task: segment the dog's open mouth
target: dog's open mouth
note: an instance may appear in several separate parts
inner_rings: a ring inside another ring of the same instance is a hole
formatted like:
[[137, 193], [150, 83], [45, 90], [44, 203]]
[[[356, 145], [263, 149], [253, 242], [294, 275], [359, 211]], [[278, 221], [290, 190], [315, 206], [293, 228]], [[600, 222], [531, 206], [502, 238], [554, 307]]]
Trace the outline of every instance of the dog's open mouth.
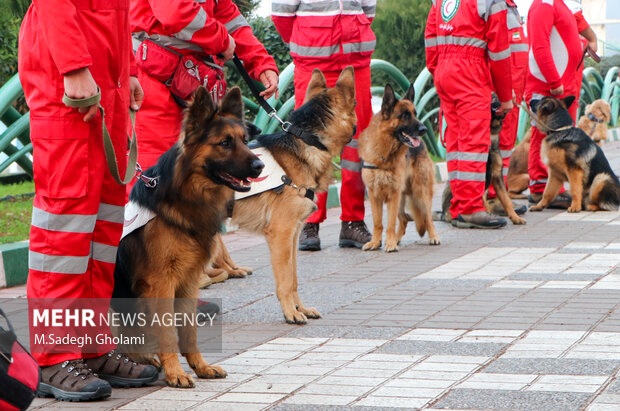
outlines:
[[409, 134], [402, 131], [399, 133], [400, 139], [400, 141], [404, 144], [410, 147], [415, 148], [419, 147], [421, 142], [418, 136], [413, 136]]
[[250, 190], [251, 183], [250, 178], [239, 179], [225, 172], [219, 172], [218, 177], [227, 185], [231, 188], [236, 191], [242, 192], [246, 192]]

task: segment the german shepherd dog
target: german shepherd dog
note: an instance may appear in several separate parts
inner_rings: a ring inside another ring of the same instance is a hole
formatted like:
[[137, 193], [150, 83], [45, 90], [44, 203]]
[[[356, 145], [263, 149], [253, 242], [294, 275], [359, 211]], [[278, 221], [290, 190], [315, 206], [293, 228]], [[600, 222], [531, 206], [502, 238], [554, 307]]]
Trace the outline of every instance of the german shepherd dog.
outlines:
[[235, 201], [232, 222], [241, 228], [264, 235], [268, 243], [276, 286], [276, 295], [281, 305], [286, 323], [305, 324], [308, 318], [320, 318], [320, 313], [314, 308], [305, 306], [298, 295], [297, 268], [297, 251], [299, 234], [307, 217], [317, 208], [314, 202], [306, 196], [307, 190], [326, 191], [331, 180], [332, 168], [332, 158], [341, 154], [343, 148], [353, 137], [357, 120], [355, 109], [355, 83], [353, 67], [347, 67], [342, 71], [334, 88], [327, 88], [325, 77], [318, 69], [314, 70], [306, 92], [305, 104], [291, 114], [289, 120], [292, 125], [304, 131], [305, 136], [312, 136], [312, 140], [306, 140], [286, 132], [258, 136], [257, 141], [268, 150], [290, 179], [280, 190], [271, 190]]
[[[359, 139], [359, 154], [362, 159], [362, 178], [368, 190], [373, 216], [373, 232], [371, 240], [363, 246], [362, 250], [373, 250], [381, 247], [383, 230], [383, 203], [387, 204], [388, 218], [386, 234], [385, 251], [390, 252], [398, 251], [398, 244], [405, 233], [407, 224], [412, 216], [419, 234], [422, 237], [428, 228], [430, 245], [438, 245], [440, 241], [435, 230], [431, 215], [431, 207], [434, 179], [432, 162], [420, 137], [426, 132], [426, 128], [417, 118], [413, 102], [415, 93], [412, 84], [401, 101], [396, 97], [391, 84], [386, 84], [380, 112], [373, 116], [368, 127], [363, 131]], [[397, 216], [400, 223], [397, 235], [396, 224]]]
[[572, 200], [567, 212], [579, 212], [583, 209], [590, 211], [604, 210], [609, 211], [618, 210], [620, 203], [620, 183], [600, 147], [582, 130], [573, 126], [573, 121], [567, 109], [574, 103], [575, 97], [569, 96], [562, 99], [551, 97], [545, 97], [539, 101], [535, 100], [531, 102], [532, 110], [537, 114], [536, 126], [539, 130], [547, 135], [543, 141], [541, 149], [541, 156], [548, 168], [548, 181], [541, 200], [538, 204], [530, 208], [530, 211], [542, 211], [560, 191], [564, 182], [569, 181]]
[[[496, 95], [493, 93], [491, 109], [492, 114], [490, 127], [491, 135], [491, 143], [486, 167], [485, 186], [485, 192], [492, 185], [495, 190], [497, 196], [511, 222], [516, 225], [526, 224], [526, 220], [517, 215], [515, 211], [503, 178], [503, 165], [499, 145], [499, 135], [504, 117], [496, 115], [496, 111], [499, 107], [500, 103]], [[450, 184], [446, 184], [442, 196], [442, 209], [444, 220], [448, 222], [452, 219], [449, 210], [452, 198], [452, 194]], [[490, 211], [487, 203], [485, 194], [485, 207]]]
[[[232, 200], [233, 191], [247, 191], [251, 188], [249, 178], [259, 177], [264, 165], [247, 147], [247, 133], [242, 121], [244, 109], [239, 88], [234, 87], [224, 97], [219, 108], [215, 107], [207, 90], [200, 87], [195, 93], [193, 101], [187, 110], [180, 140], [146, 172], [152, 176], [159, 176], [156, 188], [148, 188], [143, 184], [136, 184], [130, 193], [130, 200], [155, 213], [155, 217], [142, 227], [125, 236], [119, 244], [115, 273], [115, 288], [113, 297], [140, 297], [148, 301], [146, 310], [154, 310], [158, 315], [175, 312], [177, 298], [194, 302], [187, 310], [195, 312], [199, 281], [205, 265], [211, 256], [217, 234], [226, 215], [226, 204]], [[219, 378], [227, 376], [221, 367], [209, 365], [197, 349], [196, 325], [178, 327], [178, 344], [174, 325], [169, 325], [157, 329], [158, 357], [169, 385], [177, 387], [193, 387], [194, 381], [182, 368], [177, 355], [179, 349], [199, 378]], [[133, 358], [157, 363], [153, 357]]]
[[531, 128], [527, 130], [527, 131], [521, 142], [517, 146], [514, 150], [511, 156], [509, 166], [506, 183], [507, 182], [509, 192], [509, 196], [514, 199], [527, 199], [528, 197], [521, 193], [528, 188], [529, 184], [528, 163], [529, 151], [531, 136]]

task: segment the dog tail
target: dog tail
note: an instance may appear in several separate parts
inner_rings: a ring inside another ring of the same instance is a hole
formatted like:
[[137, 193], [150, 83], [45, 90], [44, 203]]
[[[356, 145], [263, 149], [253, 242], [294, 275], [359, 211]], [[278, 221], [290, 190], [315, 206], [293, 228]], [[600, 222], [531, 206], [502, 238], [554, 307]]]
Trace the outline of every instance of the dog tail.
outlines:
[[592, 183], [590, 196], [593, 203], [597, 204], [601, 210], [610, 211], [617, 211], [620, 206], [620, 188], [611, 176], [602, 172], [595, 177]]

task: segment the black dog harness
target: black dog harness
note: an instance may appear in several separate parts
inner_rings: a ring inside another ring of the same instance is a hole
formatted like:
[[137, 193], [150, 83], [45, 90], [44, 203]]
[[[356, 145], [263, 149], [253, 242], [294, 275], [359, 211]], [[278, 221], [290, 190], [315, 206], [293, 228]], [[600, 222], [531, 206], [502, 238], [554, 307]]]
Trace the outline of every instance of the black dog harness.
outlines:
[[598, 124], [604, 123], [604, 119], [600, 119], [596, 117], [593, 113], [588, 113], [587, 116], [588, 119], [594, 122], [591, 129], [590, 133], [591, 137], [596, 128], [598, 122]]

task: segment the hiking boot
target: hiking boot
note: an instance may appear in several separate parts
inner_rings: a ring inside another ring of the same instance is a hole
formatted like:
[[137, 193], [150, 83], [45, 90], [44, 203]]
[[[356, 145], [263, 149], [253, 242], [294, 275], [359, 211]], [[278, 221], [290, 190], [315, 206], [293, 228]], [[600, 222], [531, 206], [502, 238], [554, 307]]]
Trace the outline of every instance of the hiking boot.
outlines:
[[[571, 206], [572, 198], [568, 192], [564, 192], [557, 195], [549, 204], [546, 208], [555, 209], [567, 209]], [[531, 193], [528, 198], [529, 203], [537, 204], [541, 201], [542, 197], [542, 193]]]
[[363, 245], [370, 241], [372, 237], [367, 228], [364, 221], [341, 221], [341, 229], [339, 239], [339, 247], [355, 247], [361, 249]]
[[112, 350], [108, 353], [96, 358], [90, 358], [86, 360], [87, 365], [92, 368], [94, 372], [98, 373], [100, 378], [109, 382], [112, 387], [129, 388], [140, 387], [154, 382], [158, 379], [159, 373], [156, 367], [149, 365], [138, 364], [125, 355]]
[[[491, 198], [487, 200], [491, 215], [492, 214], [502, 216], [508, 216], [503, 206], [498, 198]], [[512, 202], [513, 208], [517, 215], [524, 215], [527, 211], [527, 205], [520, 205]]]
[[500, 228], [506, 226], [507, 220], [502, 217], [496, 217], [490, 214], [486, 211], [480, 211], [472, 214], [459, 214], [456, 219], [452, 219], [451, 223], [454, 227], [463, 228], [493, 229]]
[[320, 240], [319, 235], [319, 223], [306, 223], [303, 228], [299, 238], [299, 250], [306, 251], [317, 251], [321, 250]]
[[212, 318], [213, 316], [221, 312], [219, 305], [213, 302], [206, 300], [198, 299], [197, 302], [197, 312], [200, 313], [207, 315]]
[[108, 382], [100, 378], [90, 369], [83, 359], [76, 359], [49, 366], [45, 366], [41, 367], [41, 381], [38, 388], [37, 394], [41, 397], [47, 397], [52, 396], [61, 401], [82, 401], [101, 400], [110, 396], [112, 388]]

